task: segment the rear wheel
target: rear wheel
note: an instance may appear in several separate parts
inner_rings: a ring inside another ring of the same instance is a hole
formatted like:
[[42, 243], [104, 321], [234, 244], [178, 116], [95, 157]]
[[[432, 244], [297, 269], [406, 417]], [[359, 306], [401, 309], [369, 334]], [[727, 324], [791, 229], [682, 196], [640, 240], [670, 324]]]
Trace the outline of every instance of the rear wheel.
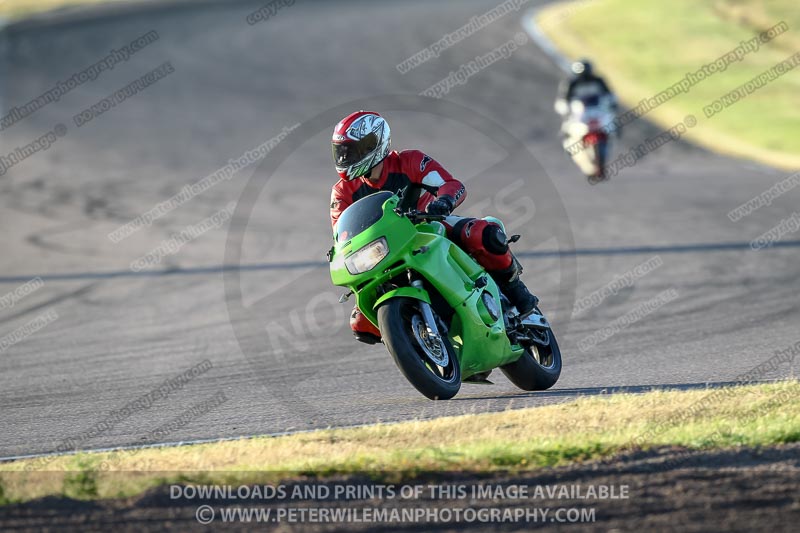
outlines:
[[601, 174], [606, 164], [607, 142], [605, 138], [601, 138], [596, 145], [596, 161]]
[[389, 300], [378, 309], [378, 322], [384, 342], [398, 367], [409, 382], [420, 392], [427, 397], [434, 400], [450, 399], [460, 390], [461, 375], [459, 362], [447, 337], [437, 338], [428, 330], [419, 307], [419, 301], [411, 298], [397, 297]]
[[501, 366], [502, 372], [507, 376], [509, 380], [522, 390], [531, 391], [545, 390], [553, 386], [559, 380], [562, 365], [561, 354], [556, 338], [551, 329], [543, 330], [535, 330], [531, 328], [528, 333], [536, 338], [537, 342], [530, 342], [525, 347], [525, 352], [517, 361]]

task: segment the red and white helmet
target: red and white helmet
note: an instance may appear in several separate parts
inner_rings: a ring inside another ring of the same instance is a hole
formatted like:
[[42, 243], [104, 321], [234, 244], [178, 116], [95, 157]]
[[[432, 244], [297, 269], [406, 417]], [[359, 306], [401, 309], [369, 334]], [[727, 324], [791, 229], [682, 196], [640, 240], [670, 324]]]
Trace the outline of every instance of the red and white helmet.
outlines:
[[390, 129], [387, 123], [377, 112], [358, 111], [349, 115], [340, 121], [335, 127], [332, 138], [332, 151], [337, 172], [343, 180], [349, 181], [367, 174], [388, 155], [390, 144]]

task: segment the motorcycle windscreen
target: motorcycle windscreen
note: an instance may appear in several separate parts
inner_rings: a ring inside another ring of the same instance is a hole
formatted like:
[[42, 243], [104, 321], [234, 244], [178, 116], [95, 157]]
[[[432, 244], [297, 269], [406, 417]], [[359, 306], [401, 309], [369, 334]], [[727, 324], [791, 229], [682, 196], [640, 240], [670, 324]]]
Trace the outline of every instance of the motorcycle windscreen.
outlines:
[[600, 105], [600, 97], [597, 95], [593, 95], [589, 96], [585, 96], [580, 99], [585, 107], [595, 107]]
[[337, 233], [336, 242], [344, 242], [353, 238], [380, 220], [383, 215], [383, 204], [394, 195], [388, 191], [381, 191], [365, 197], [357, 201], [348, 207], [342, 214], [337, 223], [336, 229]]

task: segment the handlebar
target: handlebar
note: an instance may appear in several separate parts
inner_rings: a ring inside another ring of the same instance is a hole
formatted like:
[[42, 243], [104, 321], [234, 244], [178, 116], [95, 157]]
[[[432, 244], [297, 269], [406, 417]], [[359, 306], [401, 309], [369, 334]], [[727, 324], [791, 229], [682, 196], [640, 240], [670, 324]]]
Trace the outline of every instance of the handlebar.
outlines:
[[439, 215], [431, 214], [415, 210], [411, 210], [404, 213], [402, 212], [398, 212], [399, 215], [404, 216], [408, 218], [415, 224], [425, 221], [441, 221], [445, 220], [446, 216], [444, 215]]

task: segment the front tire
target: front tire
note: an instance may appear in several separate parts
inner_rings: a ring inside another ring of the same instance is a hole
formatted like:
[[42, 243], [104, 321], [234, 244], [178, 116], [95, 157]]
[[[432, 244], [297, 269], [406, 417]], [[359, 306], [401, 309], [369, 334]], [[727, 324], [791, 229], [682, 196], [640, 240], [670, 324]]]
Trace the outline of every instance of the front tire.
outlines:
[[431, 341], [420, 334], [420, 321], [422, 314], [419, 308], [419, 301], [411, 298], [397, 297], [389, 300], [378, 309], [377, 318], [383, 341], [399, 369], [410, 383], [421, 393], [432, 400], [446, 400], [456, 395], [460, 388], [461, 382], [460, 365], [449, 340], [445, 337], [441, 343], [441, 350], [446, 351], [447, 363], [439, 366], [431, 356], [431, 351], [438, 353], [439, 361], [444, 354], [435, 350], [436, 346], [431, 347]]
[[525, 352], [517, 361], [501, 366], [501, 370], [511, 382], [521, 389], [527, 391], [539, 391], [548, 389], [556, 383], [560, 376], [562, 365], [561, 353], [555, 336], [551, 328], [547, 332], [549, 336], [549, 342], [546, 347], [538, 344], [532, 343], [526, 347]]

